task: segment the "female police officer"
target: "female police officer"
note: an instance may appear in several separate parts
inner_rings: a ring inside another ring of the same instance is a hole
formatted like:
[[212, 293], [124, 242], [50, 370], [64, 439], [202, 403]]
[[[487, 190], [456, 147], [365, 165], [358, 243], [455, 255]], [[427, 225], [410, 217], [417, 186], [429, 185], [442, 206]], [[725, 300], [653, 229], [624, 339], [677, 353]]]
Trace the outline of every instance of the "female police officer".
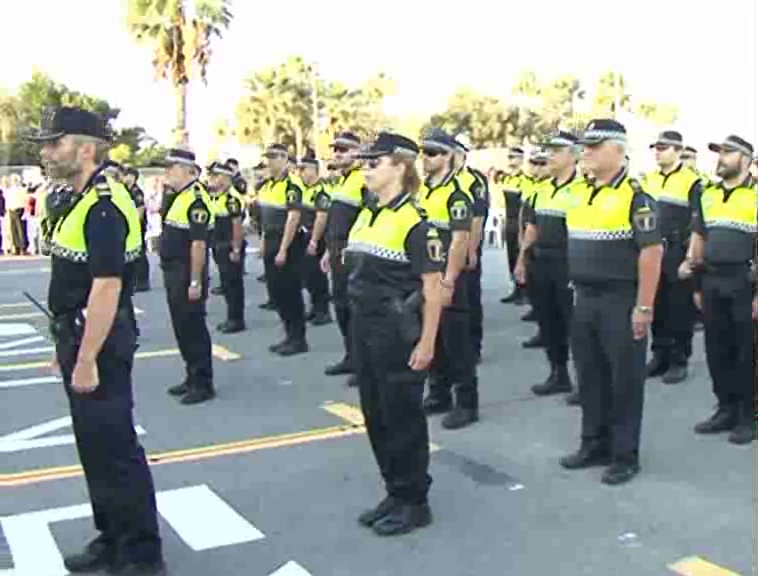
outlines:
[[345, 251], [345, 263], [349, 272], [348, 294], [351, 307], [352, 352], [354, 356], [363, 413], [373, 451], [386, 485], [387, 497], [376, 507], [362, 514], [358, 521], [378, 534], [387, 536], [406, 533], [430, 523], [431, 515], [426, 498], [432, 479], [428, 476], [429, 454], [427, 424], [422, 404], [426, 371], [432, 361], [441, 312], [441, 272], [445, 261], [439, 233], [425, 222], [425, 218], [413, 201], [419, 185], [419, 178], [414, 165], [419, 149], [411, 140], [395, 134], [381, 133], [375, 142], [362, 152], [361, 157], [367, 160], [365, 171], [367, 187], [376, 197], [359, 215], [350, 233]]

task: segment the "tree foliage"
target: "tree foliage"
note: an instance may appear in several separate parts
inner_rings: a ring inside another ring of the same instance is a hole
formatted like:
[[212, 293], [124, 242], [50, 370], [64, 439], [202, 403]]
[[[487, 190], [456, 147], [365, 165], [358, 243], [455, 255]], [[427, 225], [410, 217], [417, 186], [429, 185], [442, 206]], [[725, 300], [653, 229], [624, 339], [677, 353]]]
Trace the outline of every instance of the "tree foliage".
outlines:
[[236, 126], [232, 129], [222, 128], [221, 132], [227, 136], [235, 134], [241, 143], [263, 145], [273, 142], [284, 143], [299, 155], [308, 146], [313, 146], [314, 121], [318, 122], [321, 139], [319, 148], [338, 131], [350, 130], [364, 136], [377, 130], [386, 122], [382, 110], [383, 97], [390, 93], [393, 86], [391, 80], [381, 73], [362, 86], [357, 88], [320, 78], [315, 68], [300, 57], [291, 57], [278, 65], [253, 72], [245, 81], [245, 92], [236, 108]]

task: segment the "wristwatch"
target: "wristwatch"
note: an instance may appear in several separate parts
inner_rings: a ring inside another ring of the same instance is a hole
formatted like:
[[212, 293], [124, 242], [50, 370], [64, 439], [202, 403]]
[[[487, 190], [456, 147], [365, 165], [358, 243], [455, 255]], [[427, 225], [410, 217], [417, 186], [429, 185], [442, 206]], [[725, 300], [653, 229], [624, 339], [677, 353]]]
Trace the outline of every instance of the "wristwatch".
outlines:
[[647, 314], [648, 315], [653, 313], [653, 307], [647, 306], [636, 306], [635, 309], [639, 312], [643, 314]]

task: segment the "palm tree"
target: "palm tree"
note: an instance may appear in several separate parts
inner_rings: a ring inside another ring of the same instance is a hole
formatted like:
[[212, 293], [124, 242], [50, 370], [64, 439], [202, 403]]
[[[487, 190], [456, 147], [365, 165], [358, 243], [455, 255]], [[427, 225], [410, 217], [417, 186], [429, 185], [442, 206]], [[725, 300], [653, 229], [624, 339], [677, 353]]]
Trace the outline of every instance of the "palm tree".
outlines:
[[[153, 66], [157, 77], [169, 80], [175, 89], [176, 101], [176, 121], [174, 140], [176, 144], [187, 144], [188, 138], [186, 119], [186, 95], [192, 67], [196, 66], [200, 77], [205, 83], [208, 64], [212, 55], [211, 41], [214, 36], [220, 37], [223, 30], [228, 28], [233, 17], [229, 9], [230, 0], [195, 0], [191, 7], [192, 0], [128, 0], [127, 26], [137, 41], [151, 46], [153, 50]], [[194, 5], [194, 15], [187, 14]]]

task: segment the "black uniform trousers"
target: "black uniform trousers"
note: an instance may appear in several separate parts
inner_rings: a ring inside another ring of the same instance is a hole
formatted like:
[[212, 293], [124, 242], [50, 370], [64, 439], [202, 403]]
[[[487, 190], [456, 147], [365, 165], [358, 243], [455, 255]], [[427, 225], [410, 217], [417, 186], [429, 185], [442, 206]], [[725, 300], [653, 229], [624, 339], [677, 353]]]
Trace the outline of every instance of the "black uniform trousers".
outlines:
[[518, 220], [509, 220], [506, 221], [506, 235], [505, 233], [509, 270], [510, 274], [513, 275], [518, 259], [520, 251]]
[[347, 240], [330, 239], [327, 244], [330, 260], [331, 276], [332, 298], [338, 325], [343, 338], [344, 346], [347, 360], [350, 360], [350, 355], [352, 348], [350, 342], [350, 329], [351, 325], [350, 316], [350, 306], [347, 289], [348, 281], [348, 271], [342, 259], [342, 254], [347, 244]]
[[266, 230], [265, 235], [265, 247], [264, 262], [266, 281], [269, 294], [275, 305], [279, 316], [284, 325], [287, 339], [295, 341], [304, 340], [306, 333], [305, 306], [302, 291], [302, 266], [304, 251], [304, 243], [302, 234], [298, 233], [293, 240], [289, 248], [285, 264], [279, 268], [275, 263], [275, 259], [281, 245], [282, 233]]
[[478, 409], [479, 399], [475, 360], [470, 342], [470, 315], [467, 272], [464, 272], [457, 277], [452, 305], [443, 310], [439, 332], [436, 342], [435, 356], [430, 373], [430, 396], [447, 402], [455, 390], [456, 404], [459, 408]]
[[60, 326], [60, 336], [57, 340], [56, 354], [69, 402], [77, 448], [84, 472], [92, 508], [95, 527], [101, 534], [99, 540], [113, 547], [119, 561], [145, 563], [161, 559], [161, 542], [157, 520], [154, 485], [144, 452], [135, 433], [133, 414], [132, 370], [136, 344], [134, 314], [130, 306], [130, 311], [120, 310], [109, 335], [97, 359], [99, 386], [90, 394], [80, 394], [71, 389], [71, 379], [77, 358], [82, 330], [74, 327], [75, 318], [58, 319], [56, 323]]
[[427, 372], [415, 372], [407, 365], [415, 345], [403, 334], [397, 312], [376, 304], [373, 310], [355, 303], [351, 310], [352, 356], [358, 381], [361, 405], [371, 446], [388, 494], [407, 504], [425, 504], [432, 480], [428, 472], [430, 456], [427, 421], [423, 408], [424, 384]]
[[647, 338], [634, 341], [631, 323], [631, 317], [636, 301], [637, 286], [630, 281], [591, 286], [578, 284], [572, 331], [572, 349], [578, 378], [581, 403], [583, 411], [582, 438], [584, 442], [598, 442], [607, 444], [615, 460], [637, 462], [639, 450], [643, 408]]
[[483, 337], [483, 316], [482, 293], [482, 245], [480, 244], [477, 254], [477, 265], [475, 269], [467, 272], [468, 290], [470, 313], [470, 333], [472, 349], [475, 356], [481, 356]]
[[147, 223], [144, 219], [142, 222], [142, 251], [140, 256], [135, 263], [135, 269], [134, 273], [135, 279], [135, 287], [138, 289], [146, 289], [150, 287], [150, 272], [146, 238], [146, 227]]
[[706, 358], [713, 385], [713, 391], [721, 407], [737, 406], [746, 409], [752, 406], [753, 400], [752, 380], [753, 366], [752, 334], [753, 324], [750, 314], [752, 295], [752, 287], [747, 275], [747, 266], [731, 270], [720, 269], [704, 273], [702, 279], [702, 295]]
[[202, 297], [197, 301], [189, 301], [188, 294], [190, 279], [190, 263], [179, 260], [171, 260], [162, 262], [167, 299], [172, 325], [181, 355], [185, 363], [187, 375], [186, 384], [191, 389], [213, 389], [212, 350], [211, 340], [206, 323], [206, 306], [208, 286], [208, 277], [203, 278]]
[[242, 251], [239, 262], [232, 261], [230, 255], [232, 248], [230, 243], [223, 242], [214, 245], [213, 252], [215, 261], [219, 270], [221, 286], [227, 305], [227, 321], [238, 323], [244, 323], [244, 297], [243, 264], [242, 255], [246, 249], [243, 241]]
[[695, 309], [693, 299], [694, 285], [691, 280], [679, 280], [678, 275], [679, 264], [686, 258], [687, 244], [676, 241], [669, 241], [666, 247], [655, 305], [655, 314], [652, 326], [652, 352], [671, 365], [685, 366], [692, 353], [692, 343], [694, 332]]
[[569, 342], [573, 305], [573, 292], [569, 285], [567, 253], [564, 249], [548, 250], [534, 247], [535, 256], [530, 264], [531, 271], [533, 302], [541, 334], [546, 344], [546, 351], [549, 362], [556, 366], [565, 366], [569, 358]]
[[321, 268], [321, 260], [326, 250], [326, 242], [322, 239], [318, 244], [315, 256], [311, 256], [306, 253], [304, 257], [302, 269], [304, 284], [310, 295], [313, 311], [317, 313], [327, 313], [329, 304], [329, 280], [327, 276]]

